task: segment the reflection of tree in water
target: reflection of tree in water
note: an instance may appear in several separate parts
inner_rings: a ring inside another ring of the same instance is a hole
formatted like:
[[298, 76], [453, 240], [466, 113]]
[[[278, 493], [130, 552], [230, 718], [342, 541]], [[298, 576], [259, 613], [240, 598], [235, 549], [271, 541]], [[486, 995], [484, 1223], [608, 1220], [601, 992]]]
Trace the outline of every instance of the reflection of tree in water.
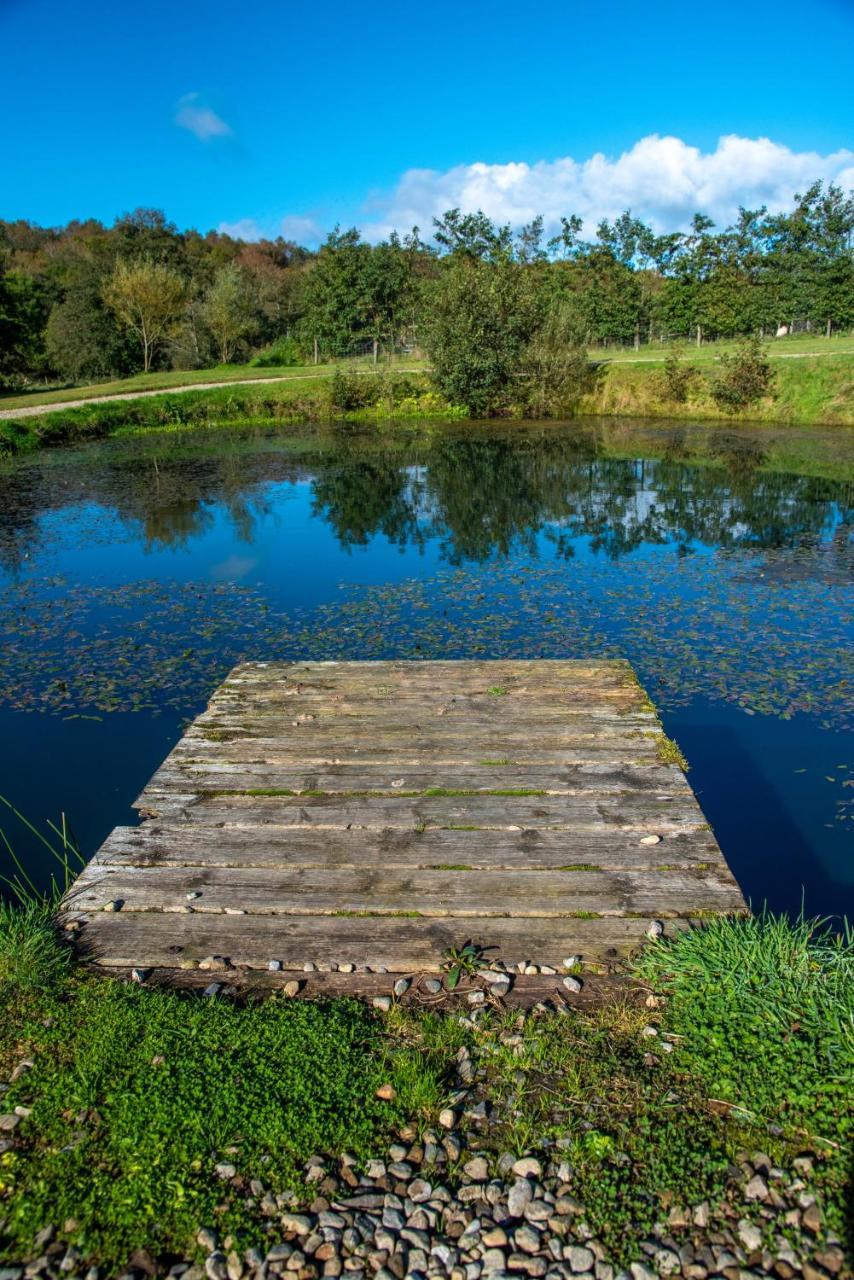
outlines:
[[[843, 569], [851, 502], [850, 485], [763, 468], [763, 446], [754, 435], [731, 428], [705, 432], [702, 458], [697, 456], [697, 439], [682, 427], [652, 434], [576, 423], [567, 429], [507, 427], [438, 430], [429, 439], [388, 445], [371, 432], [318, 437], [302, 463], [276, 444], [222, 440], [219, 446], [173, 451], [142, 440], [134, 447], [101, 447], [76, 456], [64, 467], [61, 455], [29, 460], [0, 474], [0, 562], [13, 573], [44, 535], [40, 517], [54, 510], [72, 512], [89, 504], [108, 510], [148, 547], [184, 546], [210, 529], [219, 505], [227, 512], [238, 540], [251, 544], [258, 521], [275, 510], [278, 500], [269, 486], [311, 480], [313, 513], [327, 522], [343, 547], [364, 546], [378, 534], [402, 549], [437, 540], [442, 558], [453, 565], [507, 557], [515, 551], [535, 554], [538, 536], [546, 536], [559, 556], [573, 555], [573, 541], [583, 537], [593, 551], [615, 559], [640, 547], [671, 542], [684, 551], [692, 542], [725, 548], [802, 546], [833, 538], [838, 572]], [[651, 439], [660, 457], [644, 459]]]
[[761, 458], [733, 448], [725, 452], [727, 466], [691, 465], [673, 459], [635, 460], [603, 456], [588, 437], [556, 438], [554, 434], [535, 440], [443, 438], [434, 443], [415, 474], [393, 457], [336, 467], [331, 475], [321, 468], [314, 483], [314, 509], [328, 521], [343, 546], [362, 545], [379, 532], [398, 545], [423, 545], [428, 538], [438, 538], [444, 560], [456, 564], [509, 556], [514, 550], [535, 554], [537, 534], [545, 533], [562, 555], [572, 554], [572, 539], [586, 537], [592, 549], [615, 559], [641, 546], [674, 542], [683, 548], [693, 542], [727, 548], [743, 546], [766, 548], [798, 544], [830, 535], [839, 519], [845, 488], [830, 481], [758, 470]]
[[396, 458], [351, 459], [341, 463], [319, 465], [312, 484], [313, 513], [323, 518], [333, 529], [343, 547], [366, 546], [373, 537], [381, 534], [398, 547], [423, 546], [425, 539], [422, 523], [422, 507], [427, 496], [420, 468], [407, 466]]

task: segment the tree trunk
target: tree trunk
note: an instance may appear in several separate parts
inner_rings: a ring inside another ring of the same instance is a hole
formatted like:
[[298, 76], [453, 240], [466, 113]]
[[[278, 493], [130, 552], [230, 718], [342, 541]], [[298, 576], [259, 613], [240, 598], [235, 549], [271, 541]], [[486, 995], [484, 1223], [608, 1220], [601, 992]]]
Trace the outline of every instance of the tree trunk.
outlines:
[[375, 366], [378, 360], [378, 341], [375, 337], [373, 340], [372, 361]]
[[830, 338], [832, 334], [832, 319], [828, 316], [826, 323], [826, 338]]
[[634, 340], [634, 350], [639, 352], [640, 346], [640, 328], [639, 323], [635, 325]]
[[702, 343], [702, 330], [700, 325], [698, 323], [696, 330], [696, 345], [699, 349]]
[[314, 341], [314, 363], [316, 366], [319, 362], [318, 345], [318, 340], [315, 336]]

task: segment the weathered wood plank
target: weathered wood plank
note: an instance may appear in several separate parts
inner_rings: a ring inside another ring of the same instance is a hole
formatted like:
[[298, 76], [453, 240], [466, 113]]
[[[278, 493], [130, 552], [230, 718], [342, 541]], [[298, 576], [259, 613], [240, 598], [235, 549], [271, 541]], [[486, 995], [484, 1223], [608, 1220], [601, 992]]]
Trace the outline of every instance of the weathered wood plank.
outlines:
[[[579, 913], [602, 915], [686, 916], [711, 910], [735, 911], [742, 897], [724, 869], [614, 872], [604, 869], [571, 871], [515, 871], [497, 875], [492, 871], [404, 870], [379, 867], [355, 869], [187, 868], [164, 867], [148, 868], [102, 866], [97, 860], [89, 864], [76, 882], [75, 906], [80, 910], [101, 911], [110, 902], [122, 902], [122, 911], [216, 912], [245, 911], [248, 915], [369, 913], [444, 916], [578, 917]], [[188, 907], [187, 893], [197, 894]]]
[[155, 792], [148, 789], [144, 794], [145, 807], [155, 816], [180, 815], [187, 820], [211, 825], [288, 826], [395, 828], [415, 829], [423, 825], [449, 827], [570, 829], [578, 831], [607, 827], [650, 834], [689, 832], [705, 824], [696, 802], [684, 794], [639, 796], [633, 792], [600, 796], [579, 795], [533, 796], [508, 794], [420, 797], [394, 796], [284, 796], [239, 792], [201, 793]]
[[624, 659], [541, 659], [482, 659], [364, 660], [355, 662], [346, 660], [242, 663], [233, 668], [220, 687], [224, 688], [239, 684], [261, 686], [273, 682], [297, 683], [312, 680], [334, 682], [335, 686], [365, 684], [380, 679], [381, 683], [413, 684], [419, 682], [434, 687], [439, 683], [448, 688], [464, 687], [469, 683], [494, 683], [496, 679], [510, 679], [525, 683], [543, 683], [551, 681], [567, 685], [600, 677], [629, 684], [638, 684], [630, 663]]
[[295, 767], [338, 764], [368, 764], [382, 769], [402, 765], [444, 768], [476, 764], [481, 760], [505, 759], [518, 766], [532, 765], [555, 768], [648, 766], [660, 763], [660, 735], [627, 735], [622, 739], [604, 738], [594, 733], [575, 740], [568, 736], [530, 737], [520, 733], [475, 739], [462, 733], [444, 738], [439, 733], [428, 738], [415, 732], [384, 739], [373, 734], [368, 740], [351, 728], [347, 734], [329, 734], [323, 742], [295, 733], [287, 738], [276, 737], [274, 724], [257, 733], [237, 725], [226, 728], [208, 729], [185, 739], [174, 754], [176, 759], [221, 759], [236, 763], [286, 763]]
[[[490, 996], [490, 983], [480, 980], [467, 981], [464, 977], [451, 993], [444, 989], [438, 994], [428, 991], [425, 985], [428, 974], [414, 974], [411, 988], [396, 1002], [408, 1008], [446, 1011], [458, 1007], [468, 1010], [467, 993], [480, 989], [487, 995], [487, 1003], [499, 1008], [526, 1009], [538, 1002], [549, 1001], [556, 1007], [589, 1008], [615, 1001], [641, 1004], [651, 990], [623, 973], [584, 973], [580, 992], [571, 992], [564, 987], [559, 976], [513, 974], [509, 992], [501, 1000]], [[296, 978], [300, 987], [294, 998], [309, 999], [359, 996], [365, 998], [392, 994], [397, 974], [364, 972], [344, 973], [303, 972], [285, 969], [278, 972], [245, 968], [232, 968], [219, 975], [199, 969], [152, 968], [146, 975], [146, 986], [179, 986], [200, 989], [208, 986], [212, 979], [222, 978], [222, 992], [240, 994], [281, 989]], [[92, 968], [106, 977], [130, 977], [132, 966], [121, 967], [93, 964]]]
[[[500, 959], [512, 966], [524, 960], [560, 967], [564, 957], [579, 954], [586, 960], [615, 959], [642, 946], [650, 919], [610, 917], [594, 920], [497, 918], [482, 921], [447, 918], [349, 917], [293, 915], [241, 917], [195, 914], [179, 916], [159, 912], [118, 914], [100, 913], [86, 917], [79, 937], [89, 956], [108, 966], [171, 967], [213, 955], [225, 956], [233, 965], [265, 970], [270, 960], [279, 960], [284, 968], [301, 969], [304, 963], [355, 963], [385, 967], [391, 972], [439, 972], [446, 949], [470, 940], [486, 949], [488, 959]], [[689, 926], [684, 919], [665, 922], [665, 935]]]
[[727, 866], [712, 835], [706, 829], [666, 836], [656, 845], [641, 845], [637, 832], [616, 832], [606, 828], [581, 833], [524, 828], [514, 832], [491, 829], [453, 830], [434, 828], [418, 831], [410, 829], [339, 829], [230, 827], [214, 828], [188, 822], [165, 823], [152, 819], [139, 828], [115, 828], [97, 857], [102, 865], [146, 865], [268, 867], [324, 867], [355, 868], [377, 865], [390, 868], [436, 868], [462, 866], [477, 870], [527, 870], [601, 867], [612, 871]]
[[146, 792], [171, 791], [256, 791], [260, 789], [288, 790], [296, 793], [352, 794], [365, 792], [393, 794], [469, 790], [484, 793], [518, 790], [552, 794], [597, 795], [627, 792], [684, 792], [687, 797], [692, 794], [684, 775], [674, 766], [658, 765], [600, 768], [594, 771], [588, 767], [496, 766], [481, 764], [464, 764], [457, 767], [409, 766], [396, 770], [368, 761], [309, 769], [264, 762], [233, 762], [219, 758], [199, 760], [173, 753], [154, 775], [147, 787]]

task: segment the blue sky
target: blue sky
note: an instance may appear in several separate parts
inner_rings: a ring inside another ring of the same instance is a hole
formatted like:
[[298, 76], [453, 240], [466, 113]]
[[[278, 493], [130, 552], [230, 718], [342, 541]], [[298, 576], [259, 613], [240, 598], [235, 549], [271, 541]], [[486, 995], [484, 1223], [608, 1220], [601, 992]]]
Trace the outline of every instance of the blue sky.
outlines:
[[356, 223], [375, 236], [416, 221], [429, 230], [432, 213], [451, 204], [483, 205], [494, 216], [517, 222], [541, 208], [550, 223], [576, 208], [588, 223], [629, 205], [661, 226], [681, 224], [700, 205], [722, 220], [739, 203], [782, 203], [814, 175], [854, 184], [852, 97], [853, 0], [777, 0], [773, 6], [719, 0], [713, 5], [543, 0], [539, 5], [468, 0], [426, 6], [281, 0], [236, 6], [232, 0], [153, 0], [143, 7], [93, 0], [0, 0], [5, 133], [0, 174], [0, 216], [53, 224], [93, 215], [107, 221], [137, 205], [159, 206], [180, 226], [234, 226], [250, 235], [283, 229], [309, 241], [336, 222]]

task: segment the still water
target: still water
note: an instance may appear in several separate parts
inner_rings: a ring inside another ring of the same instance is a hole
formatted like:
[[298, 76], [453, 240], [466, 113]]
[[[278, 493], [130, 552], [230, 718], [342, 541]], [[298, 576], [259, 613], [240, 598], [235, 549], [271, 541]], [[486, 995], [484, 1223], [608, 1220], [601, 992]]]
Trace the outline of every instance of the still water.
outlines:
[[[39, 827], [65, 813], [81, 848], [90, 855], [114, 825], [135, 821], [131, 802], [230, 667], [243, 658], [628, 657], [691, 765], [690, 780], [743, 889], [756, 907], [854, 916], [854, 760], [851, 753], [854, 547], [854, 432], [607, 422], [433, 426], [391, 431], [347, 426], [284, 435], [259, 429], [157, 434], [36, 456], [0, 467], [0, 792]], [[53, 868], [46, 850], [0, 804], [0, 826], [41, 887]], [[0, 847], [0, 872], [11, 872], [10, 855]]]

